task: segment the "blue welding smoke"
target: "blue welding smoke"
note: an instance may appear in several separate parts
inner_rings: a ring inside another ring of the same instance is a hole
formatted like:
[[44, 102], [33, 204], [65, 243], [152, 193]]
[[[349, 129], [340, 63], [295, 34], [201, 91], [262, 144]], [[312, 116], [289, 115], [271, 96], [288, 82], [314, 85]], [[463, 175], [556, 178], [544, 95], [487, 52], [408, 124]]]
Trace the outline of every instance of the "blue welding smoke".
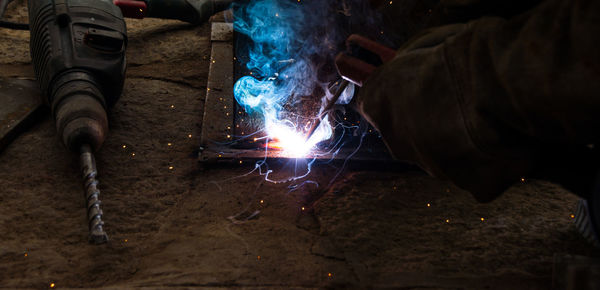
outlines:
[[289, 118], [284, 106], [290, 107], [300, 102], [303, 96], [310, 96], [319, 90], [325, 98], [329, 93], [324, 88], [326, 83], [318, 79], [320, 68], [315, 59], [332, 59], [338, 48], [335, 43], [339, 44], [340, 35], [336, 34], [335, 27], [328, 25], [332, 20], [329, 1], [313, 0], [290, 1], [286, 0], [255, 0], [234, 6], [235, 16], [234, 27], [236, 31], [246, 35], [252, 40], [248, 52], [248, 59], [244, 62], [251, 75], [240, 78], [234, 86], [234, 95], [239, 104], [249, 113], [262, 115], [266, 132], [269, 138], [276, 139], [282, 144], [282, 148], [292, 154], [302, 156], [318, 143], [329, 138], [333, 134], [329, 121], [325, 119], [310, 140], [304, 140], [306, 124], [299, 124], [297, 119]]

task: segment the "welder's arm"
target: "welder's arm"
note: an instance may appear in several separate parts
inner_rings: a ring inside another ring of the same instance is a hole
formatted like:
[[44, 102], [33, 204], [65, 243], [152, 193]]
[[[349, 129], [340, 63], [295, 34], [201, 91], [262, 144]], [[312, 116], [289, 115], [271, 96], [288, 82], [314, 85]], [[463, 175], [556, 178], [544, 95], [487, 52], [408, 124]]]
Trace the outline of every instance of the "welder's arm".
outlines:
[[545, 147], [569, 148], [597, 143], [600, 132], [600, 1], [588, 0], [547, 0], [526, 13], [513, 19], [485, 18], [467, 24], [441, 28], [425, 33], [400, 49], [396, 57], [373, 72], [357, 96], [357, 103], [362, 113], [381, 133], [388, 146], [396, 158], [415, 162], [433, 175], [449, 178], [459, 186], [470, 191], [481, 201], [491, 200], [532, 170], [541, 160], [556, 158], [548, 155]]

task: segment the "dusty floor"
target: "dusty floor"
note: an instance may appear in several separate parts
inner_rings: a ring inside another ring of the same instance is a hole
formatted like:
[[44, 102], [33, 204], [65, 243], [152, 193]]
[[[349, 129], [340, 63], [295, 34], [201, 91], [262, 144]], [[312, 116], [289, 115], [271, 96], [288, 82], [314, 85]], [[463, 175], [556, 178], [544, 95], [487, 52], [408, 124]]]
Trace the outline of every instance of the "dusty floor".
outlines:
[[[56, 137], [52, 120], [47, 116], [19, 138], [0, 155], [0, 287], [47, 288], [53, 282], [57, 288], [110, 286], [187, 287], [199, 286], [296, 287], [350, 286], [355, 287], [548, 289], [551, 283], [553, 255], [565, 253], [599, 256], [576, 234], [571, 217], [577, 197], [547, 182], [529, 181], [517, 185], [491, 204], [478, 204], [466, 193], [445, 182], [412, 171], [390, 172], [345, 170], [329, 189], [327, 185], [335, 173], [333, 167], [319, 166], [310, 178], [320, 183], [318, 188], [311, 184], [291, 192], [286, 184], [270, 184], [255, 174], [239, 177], [253, 168], [253, 164], [243, 164], [226, 168], [200, 170], [196, 156], [210, 50], [208, 25], [196, 28], [169, 21], [129, 21], [128, 71], [124, 94], [110, 116], [111, 132], [101, 152], [97, 155], [106, 225], [111, 241], [106, 245], [94, 246], [87, 243], [87, 230], [76, 157], [66, 152]], [[28, 46], [28, 33], [0, 29], [0, 77], [32, 77]], [[260, 209], [258, 218], [242, 222], [228, 217], [241, 213], [246, 215]], [[8, 12], [23, 21], [24, 7], [17, 7]]]

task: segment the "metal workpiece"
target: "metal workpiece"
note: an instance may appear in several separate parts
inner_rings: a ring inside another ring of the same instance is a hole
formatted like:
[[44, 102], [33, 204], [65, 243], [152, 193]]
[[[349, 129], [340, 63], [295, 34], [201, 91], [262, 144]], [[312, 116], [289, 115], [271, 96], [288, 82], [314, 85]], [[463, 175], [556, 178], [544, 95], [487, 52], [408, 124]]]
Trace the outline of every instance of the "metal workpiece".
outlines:
[[97, 172], [95, 160], [91, 146], [86, 144], [81, 147], [80, 154], [80, 158], [82, 174], [84, 181], [84, 194], [86, 201], [86, 206], [88, 219], [89, 233], [89, 242], [95, 244], [102, 244], [108, 242], [108, 236], [103, 228], [104, 224], [102, 217], [103, 213], [101, 207], [101, 202], [99, 198], [100, 192], [98, 188]]
[[212, 26], [211, 39], [212, 45], [206, 96], [204, 107], [203, 124], [200, 141], [202, 146], [209, 146], [216, 143], [225, 143], [231, 141], [233, 135], [234, 121], [234, 109], [235, 101], [233, 97], [233, 78], [234, 74], [233, 63], [234, 54], [233, 47], [233, 24], [213, 22]]
[[[236, 46], [250, 45], [249, 40], [240, 34], [234, 34], [233, 24], [222, 22], [213, 22], [211, 28], [211, 56], [204, 109], [198, 159], [202, 165], [225, 164], [239, 164], [245, 161], [253, 162], [266, 159], [291, 160], [299, 157], [281, 150], [267, 147], [268, 138], [260, 130], [265, 127], [261, 118], [254, 115], [247, 114], [244, 109], [236, 104], [233, 90], [234, 81], [246, 73], [239, 60], [243, 59], [243, 50], [236, 51]], [[387, 149], [375, 131], [365, 128], [367, 138], [363, 138], [348, 132], [338, 132], [334, 137], [341, 144], [346, 144], [345, 148], [317, 148], [302, 158], [309, 160], [316, 159], [325, 161], [330, 160], [338, 160], [343, 161], [349, 159], [360, 162], [386, 164], [392, 161]], [[337, 101], [349, 85], [348, 81], [343, 80], [339, 83], [336, 92], [321, 111], [316, 121], [311, 119], [313, 127], [309, 132], [314, 132], [325, 115], [334, 113], [333, 109]], [[346, 126], [358, 127], [358, 123], [352, 124], [353, 119], [348, 114], [348, 121], [338, 117], [338, 121], [347, 122]], [[341, 140], [344, 134], [349, 134], [347, 139], [354, 138], [353, 143], [345, 139]], [[321, 101], [312, 108], [317, 109], [321, 108]]]
[[0, 152], [10, 144], [18, 135], [24, 131], [42, 115], [42, 103], [38, 87], [35, 82], [28, 80], [0, 77]]

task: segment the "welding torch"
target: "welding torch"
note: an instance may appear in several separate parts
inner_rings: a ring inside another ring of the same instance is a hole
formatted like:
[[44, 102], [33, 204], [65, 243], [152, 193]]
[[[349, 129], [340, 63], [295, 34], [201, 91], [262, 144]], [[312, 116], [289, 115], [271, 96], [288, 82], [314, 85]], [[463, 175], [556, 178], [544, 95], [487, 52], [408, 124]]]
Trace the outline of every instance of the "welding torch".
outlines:
[[354, 34], [347, 38], [346, 43], [346, 51], [339, 53], [336, 57], [335, 62], [338, 72], [343, 78], [332, 98], [328, 100], [324, 107], [320, 112], [316, 120], [307, 132], [306, 141], [310, 139], [322, 122], [325, 117], [330, 113], [337, 102], [350, 83], [356, 84], [360, 88], [377, 67], [393, 59], [396, 54], [395, 50], [365, 37]]

